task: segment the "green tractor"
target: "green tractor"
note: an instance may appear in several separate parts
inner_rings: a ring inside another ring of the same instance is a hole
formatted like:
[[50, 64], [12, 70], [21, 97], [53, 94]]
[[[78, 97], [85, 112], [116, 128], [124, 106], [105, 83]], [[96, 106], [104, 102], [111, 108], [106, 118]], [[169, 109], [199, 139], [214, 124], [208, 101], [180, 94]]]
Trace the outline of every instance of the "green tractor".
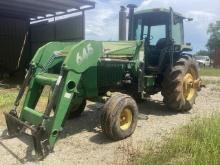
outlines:
[[[79, 116], [85, 108], [86, 104], [86, 100], [97, 101], [104, 103], [103, 111], [101, 117], [101, 126], [104, 133], [109, 137], [115, 140], [121, 140], [131, 135], [134, 131], [137, 124], [138, 108], [136, 102], [142, 100], [148, 96], [161, 91], [164, 98], [164, 102], [168, 109], [182, 112], [190, 110], [194, 103], [201, 84], [197, 67], [190, 54], [185, 52], [192, 50], [189, 44], [184, 45], [183, 23], [184, 17], [181, 15], [170, 10], [161, 9], [145, 10], [134, 13], [134, 6], [130, 5], [129, 22], [129, 41], [107, 42], [85, 40], [78, 42], [51, 42], [38, 49], [30, 64], [29, 70], [15, 102], [15, 106], [9, 113], [5, 113], [6, 121], [9, 135], [14, 136], [27, 130], [32, 135], [36, 154], [40, 160], [52, 150], [57, 139], [62, 130], [64, 124], [67, 119]], [[36, 110], [39, 99], [45, 86], [50, 86], [52, 93], [48, 98], [48, 103], [43, 112]], [[16, 111], [24, 92], [26, 96], [20, 112]]]

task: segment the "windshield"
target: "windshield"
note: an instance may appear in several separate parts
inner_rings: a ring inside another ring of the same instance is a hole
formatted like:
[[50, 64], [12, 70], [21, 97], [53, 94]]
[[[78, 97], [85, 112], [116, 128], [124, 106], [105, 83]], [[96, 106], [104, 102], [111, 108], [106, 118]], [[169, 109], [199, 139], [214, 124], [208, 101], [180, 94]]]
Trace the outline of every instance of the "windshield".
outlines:
[[135, 39], [136, 38], [138, 40], [142, 40], [146, 38], [149, 32], [150, 42], [151, 45], [156, 45], [157, 42], [162, 38], [166, 38], [166, 25], [152, 25], [154, 26], [144, 25], [142, 23], [142, 19], [138, 19], [138, 23], [136, 27]]
[[[135, 16], [134, 27], [134, 40], [144, 40], [147, 36], [150, 40], [150, 45], [156, 45], [159, 40], [167, 37], [169, 29], [168, 23], [169, 21], [169, 15], [167, 15], [163, 13], [150, 13], [152, 14], [147, 14], [139, 15]], [[175, 16], [174, 19], [174, 23], [172, 27], [172, 37], [176, 45], [180, 45], [184, 43], [183, 25], [183, 21], [182, 18]]]
[[166, 26], [164, 25], [158, 25], [154, 26], [150, 26], [150, 40], [151, 38], [150, 43], [150, 45], [156, 45], [159, 40], [163, 38], [166, 38]]

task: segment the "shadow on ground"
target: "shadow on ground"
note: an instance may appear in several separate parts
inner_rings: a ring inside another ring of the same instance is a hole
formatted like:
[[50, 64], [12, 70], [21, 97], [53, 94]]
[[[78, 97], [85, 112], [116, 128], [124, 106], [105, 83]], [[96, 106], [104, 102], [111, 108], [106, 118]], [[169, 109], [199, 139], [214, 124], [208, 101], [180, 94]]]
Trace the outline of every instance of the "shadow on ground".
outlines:
[[139, 109], [139, 113], [142, 114], [148, 115], [163, 116], [168, 116], [175, 115], [180, 112], [177, 111], [169, 110], [164, 104], [162, 101], [158, 100], [149, 99], [139, 104], [138, 105]]
[[[66, 121], [65, 126], [64, 124], [64, 129], [59, 138], [63, 139], [72, 135], [86, 131], [89, 132], [93, 132], [96, 134], [93, 136], [89, 138], [91, 139], [89, 139], [92, 143], [101, 144], [113, 143], [114, 141], [111, 140], [104, 135], [101, 130], [100, 121], [100, 116], [102, 112], [102, 105], [97, 103], [98, 104], [91, 104], [87, 105], [87, 110], [82, 113], [81, 117]], [[150, 99], [142, 103], [138, 104], [139, 110], [139, 119], [143, 119], [142, 115], [146, 116], [150, 115], [163, 116], [167, 116], [174, 115], [178, 112], [174, 112], [168, 111], [162, 102], [157, 100], [152, 100]], [[11, 149], [4, 145], [4, 140], [2, 143], [0, 140], [0, 145], [4, 148], [20, 162], [20, 163], [31, 162], [36, 160], [36, 157], [32, 154], [34, 149], [32, 139], [30, 136], [26, 135], [21, 135], [17, 138], [29, 146], [28, 147], [24, 158], [19, 158], [16, 153], [14, 153]], [[0, 138], [3, 139], [7, 137], [6, 135], [7, 131], [4, 131], [1, 137]], [[144, 119], [147, 120], [147, 118]]]
[[13, 137], [16, 138], [26, 144], [29, 147], [27, 147], [25, 156], [23, 158], [19, 157], [18, 153], [13, 151], [13, 150], [4, 143], [4, 140], [9, 140], [13, 138], [8, 137], [7, 132], [7, 130], [4, 130], [1, 135], [0, 138], [0, 146], [2, 147], [10, 154], [19, 162], [22, 164], [24, 164], [26, 162], [33, 162], [37, 160], [35, 155], [33, 155], [33, 151], [34, 149], [33, 145], [32, 138], [31, 136], [25, 134], [19, 135], [17, 137]]

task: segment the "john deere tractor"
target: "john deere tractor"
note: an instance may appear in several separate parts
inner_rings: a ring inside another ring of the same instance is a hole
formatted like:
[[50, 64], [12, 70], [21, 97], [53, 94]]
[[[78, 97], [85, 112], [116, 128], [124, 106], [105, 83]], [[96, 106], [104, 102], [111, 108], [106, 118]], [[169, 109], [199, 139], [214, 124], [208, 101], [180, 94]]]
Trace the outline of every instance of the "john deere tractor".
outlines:
[[[56, 141], [61, 132], [66, 119], [77, 117], [84, 111], [86, 104], [86, 100], [97, 101], [102, 101], [104, 105], [101, 117], [101, 127], [104, 133], [109, 137], [115, 140], [120, 140], [129, 136], [134, 132], [137, 123], [138, 109], [136, 101], [144, 100], [147, 96], [161, 92], [164, 98], [164, 102], [168, 110], [172, 110], [181, 112], [190, 110], [194, 104], [201, 82], [196, 64], [188, 52], [192, 50], [190, 45], [184, 43], [183, 21], [187, 18], [171, 10], [159, 9], [145, 10], [134, 12], [134, 5], [129, 5], [130, 10], [129, 17], [129, 24], [128, 41], [106, 42], [85, 40], [78, 42], [51, 42], [38, 49], [30, 64], [29, 70], [15, 102], [14, 107], [9, 113], [5, 113], [9, 136], [15, 136], [19, 133], [28, 130], [32, 136], [36, 153], [40, 160], [52, 150]], [[53, 92], [48, 99], [48, 103], [43, 111], [38, 111], [36, 107], [43, 90], [45, 86], [49, 86]], [[25, 99], [20, 112], [16, 111], [23, 94], [25, 93]]]

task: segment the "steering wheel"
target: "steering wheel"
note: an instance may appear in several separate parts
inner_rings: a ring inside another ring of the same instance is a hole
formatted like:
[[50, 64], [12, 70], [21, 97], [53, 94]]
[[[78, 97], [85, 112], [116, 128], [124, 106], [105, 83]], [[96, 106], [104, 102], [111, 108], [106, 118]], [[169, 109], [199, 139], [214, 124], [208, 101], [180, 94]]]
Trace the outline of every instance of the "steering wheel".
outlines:
[[[143, 37], [144, 39], [147, 38], [147, 34], [143, 34]], [[153, 38], [154, 38], [151, 34], [149, 40], [153, 40]], [[146, 36], [146, 37], [145, 38], [145, 36]]]

